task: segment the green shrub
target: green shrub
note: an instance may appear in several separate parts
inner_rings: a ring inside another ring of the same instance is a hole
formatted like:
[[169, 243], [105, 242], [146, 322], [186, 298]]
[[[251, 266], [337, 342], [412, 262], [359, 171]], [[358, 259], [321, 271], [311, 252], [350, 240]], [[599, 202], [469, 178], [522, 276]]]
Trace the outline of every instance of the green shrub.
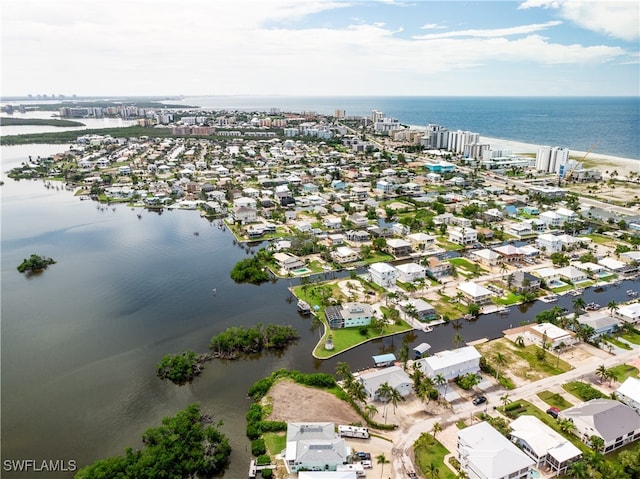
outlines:
[[505, 411], [513, 411], [513, 410], [521, 408], [521, 403], [519, 402], [514, 402], [506, 405], [504, 408]]
[[267, 465], [271, 463], [271, 459], [269, 455], [263, 454], [264, 455], [260, 455], [257, 459], [257, 465]]
[[263, 469], [261, 472], [262, 477], [266, 479], [273, 477], [273, 470], [271, 469]]
[[264, 439], [260, 438], [259, 438], [252, 441], [251, 442], [251, 447], [252, 455], [257, 456], [258, 456], [262, 455], [266, 453], [266, 447]]

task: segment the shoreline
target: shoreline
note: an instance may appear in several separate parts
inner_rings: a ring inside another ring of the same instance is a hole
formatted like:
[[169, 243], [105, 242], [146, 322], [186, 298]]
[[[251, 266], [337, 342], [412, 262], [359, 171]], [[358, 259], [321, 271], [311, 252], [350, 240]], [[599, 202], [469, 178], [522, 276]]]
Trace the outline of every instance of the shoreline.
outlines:
[[[589, 152], [570, 149], [570, 157], [579, 158], [588, 157], [584, 162], [585, 168], [598, 168], [602, 170], [603, 176], [609, 176], [604, 172], [608, 171], [617, 170], [620, 176], [628, 177], [629, 173], [636, 173], [640, 172], [640, 159], [627, 158], [598, 153], [595, 151]], [[493, 149], [505, 149], [510, 150], [515, 154], [536, 154], [540, 145], [510, 140], [506, 140], [489, 137], [481, 136], [480, 143], [489, 143]]]

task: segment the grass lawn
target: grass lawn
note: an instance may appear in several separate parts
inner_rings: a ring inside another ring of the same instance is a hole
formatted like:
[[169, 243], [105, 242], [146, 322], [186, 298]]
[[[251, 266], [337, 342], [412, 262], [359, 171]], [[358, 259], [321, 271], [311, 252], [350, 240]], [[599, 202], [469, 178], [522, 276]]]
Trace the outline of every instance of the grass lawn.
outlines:
[[556, 288], [551, 288], [551, 290], [555, 293], [559, 293], [567, 291], [574, 289], [574, 286], [572, 285], [566, 285]]
[[441, 479], [455, 479], [456, 475], [448, 467], [444, 465], [444, 457], [450, 452], [441, 443], [430, 434], [423, 432], [415, 443], [414, 448], [416, 466], [422, 472], [421, 477], [427, 477], [427, 472], [429, 464], [435, 464], [439, 471], [437, 476]]
[[573, 395], [582, 401], [586, 401], [597, 398], [606, 398], [607, 396], [591, 386], [591, 385], [578, 381], [572, 381], [562, 386], [565, 390]]
[[481, 267], [477, 263], [473, 263], [463, 258], [450, 258], [449, 262], [469, 271], [470, 272], [474, 272], [474, 267], [477, 272], [485, 273], [489, 271]]
[[374, 251], [372, 251], [368, 257], [364, 259], [365, 264], [370, 264], [378, 262], [385, 262], [393, 259], [393, 256], [390, 255], [385, 253]]
[[618, 382], [623, 382], [629, 377], [633, 377], [637, 378], [639, 371], [636, 367], [626, 364], [621, 364], [623, 365], [618, 365], [611, 368], [610, 369], [615, 375]]
[[617, 338], [609, 336], [603, 338], [605, 341], [610, 343], [622, 349], [628, 350], [632, 350], [631, 346], [623, 342], [618, 340]]
[[565, 399], [559, 394], [546, 390], [537, 394], [540, 399], [541, 399], [551, 406], [557, 407], [558, 409], [563, 410], [573, 406], [573, 405]]
[[522, 297], [521, 296], [517, 294], [512, 292], [508, 292], [507, 296], [505, 298], [504, 296], [496, 299], [495, 300], [496, 303], [502, 305], [512, 305], [518, 303], [522, 301]]
[[262, 437], [264, 439], [267, 450], [267, 452], [272, 458], [276, 455], [281, 453], [286, 447], [286, 435], [282, 433], [264, 433]]
[[635, 344], [640, 344], [640, 332], [635, 329], [630, 330], [632, 331], [621, 333], [623, 334], [619, 334], [619, 336], [628, 341]]
[[442, 236], [438, 236], [437, 238], [438, 246], [439, 246], [448, 251], [457, 251], [465, 248], [461, 245], [460, 245], [450, 242]]
[[605, 245], [610, 244], [614, 242], [615, 241], [610, 238], [605, 236], [603, 236], [596, 234], [592, 234], [587, 236], [592, 239], [595, 243]]
[[518, 348], [514, 349], [515, 354], [528, 362], [530, 367], [535, 370], [546, 373], [548, 375], [557, 375], [573, 369], [571, 365], [548, 352], [545, 354], [545, 359], [541, 360], [538, 359], [537, 354], [542, 349], [535, 345], [529, 345], [523, 348]]

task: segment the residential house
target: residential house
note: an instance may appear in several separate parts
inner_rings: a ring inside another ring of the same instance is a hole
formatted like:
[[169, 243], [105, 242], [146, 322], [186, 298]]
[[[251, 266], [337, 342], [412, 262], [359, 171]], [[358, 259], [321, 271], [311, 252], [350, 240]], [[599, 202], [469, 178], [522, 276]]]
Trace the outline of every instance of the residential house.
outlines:
[[510, 244], [505, 245], [493, 248], [493, 250], [501, 256], [501, 261], [508, 263], [523, 261], [524, 255], [520, 250], [520, 248]]
[[615, 392], [616, 399], [617, 399], [631, 408], [639, 414], [640, 414], [640, 379], [633, 377], [628, 377]]
[[444, 276], [449, 275], [451, 271], [451, 263], [446, 261], [442, 261], [434, 256], [432, 256], [427, 259], [427, 273], [436, 278], [440, 278]]
[[566, 222], [574, 222], [578, 220], [579, 216], [576, 212], [573, 211], [566, 208], [557, 208], [556, 213], [561, 219], [563, 223]]
[[379, 390], [381, 385], [386, 383], [391, 387], [396, 389], [404, 398], [412, 393], [413, 383], [407, 373], [400, 366], [391, 366], [386, 368], [360, 374], [357, 378], [363, 385], [368, 397], [372, 400], [388, 401], [388, 398], [380, 397]]
[[579, 283], [584, 281], [588, 279], [588, 276], [586, 272], [582, 270], [570, 265], [570, 266], [563, 267], [558, 269], [558, 272], [561, 278], [563, 278], [573, 283]]
[[397, 270], [392, 266], [386, 263], [382, 262], [377, 262], [379, 263], [374, 263], [369, 266], [369, 273], [371, 277], [371, 281], [380, 286], [384, 288], [387, 288], [395, 286], [397, 275]]
[[540, 289], [541, 284], [541, 280], [537, 277], [525, 271], [521, 270], [518, 270], [511, 274], [512, 279], [511, 282], [513, 288], [519, 293], [530, 292], [534, 292]]
[[304, 267], [305, 263], [299, 258], [293, 254], [281, 252], [278, 252], [273, 255], [274, 260], [277, 262], [281, 269], [286, 271], [290, 271]]
[[577, 342], [575, 333], [563, 329], [550, 323], [536, 323], [527, 325], [524, 333], [525, 339], [541, 347], [545, 344], [547, 345], [549, 349], [553, 349], [563, 346], [561, 345], [568, 346]]
[[487, 249], [479, 249], [471, 252], [470, 256], [475, 260], [484, 265], [489, 266], [494, 266], [498, 264], [501, 257], [498, 253], [493, 250]]
[[369, 241], [370, 235], [367, 231], [359, 230], [350, 230], [345, 232], [345, 236], [348, 241], [357, 242], [364, 242]]
[[616, 310], [614, 312], [615, 317], [625, 322], [633, 324], [640, 322], [640, 303], [632, 303], [630, 304], [621, 306]]
[[458, 377], [467, 374], [478, 374], [480, 370], [480, 354], [472, 345], [451, 350], [444, 350], [433, 355], [416, 361], [415, 366], [423, 371], [426, 376], [433, 379], [440, 374], [448, 381], [453, 380]]
[[462, 292], [468, 303], [484, 304], [490, 302], [492, 297], [494, 293], [488, 289], [476, 283], [472, 282], [462, 282], [458, 284], [457, 289]]
[[509, 226], [506, 231], [507, 233], [520, 238], [524, 236], [531, 235], [533, 231], [531, 223], [527, 222], [522, 222], [520, 223], [514, 223]]
[[235, 222], [243, 225], [256, 222], [257, 220], [257, 211], [255, 208], [243, 206], [234, 206], [232, 209], [232, 215]]
[[391, 238], [386, 241], [386, 247], [389, 253], [398, 258], [409, 256], [412, 252], [411, 243], [405, 240], [396, 238]]
[[335, 431], [335, 424], [330, 422], [312, 422], [308, 423], [288, 423], [287, 428], [285, 458], [287, 469], [292, 473], [296, 473], [302, 469], [306, 471], [335, 471], [338, 465], [348, 464], [351, 451], [344, 439], [339, 437]]
[[331, 257], [335, 262], [340, 264], [344, 264], [357, 261], [360, 259], [360, 254], [353, 249], [347, 246], [339, 246], [335, 251], [331, 252]]
[[547, 467], [554, 471], [554, 475], [559, 475], [565, 473], [570, 465], [581, 458], [582, 452], [572, 443], [536, 417], [529, 415], [522, 415], [510, 423], [510, 436], [513, 442], [521, 448], [527, 455], [533, 459], [536, 467]]
[[488, 222], [494, 222], [501, 221], [503, 217], [502, 212], [494, 207], [483, 212], [483, 218]]
[[563, 224], [563, 218], [553, 211], [545, 211], [539, 215], [540, 220], [546, 223], [548, 228], [557, 228]]
[[336, 229], [340, 229], [342, 226], [342, 222], [340, 218], [339, 217], [331, 216], [327, 216], [323, 219], [323, 223], [326, 228], [335, 230]]
[[598, 263], [599, 265], [603, 266], [613, 273], [622, 274], [629, 270], [634, 269], [631, 265], [614, 259], [609, 257], [606, 257], [599, 260]]
[[593, 312], [587, 315], [581, 315], [577, 317], [578, 323], [583, 326], [588, 326], [593, 328], [594, 332], [589, 339], [590, 341], [603, 335], [613, 334], [619, 327], [619, 321], [601, 312]]
[[534, 461], [488, 423], [483, 421], [458, 431], [458, 437], [456, 454], [462, 471], [464, 471], [470, 479], [530, 479], [530, 468], [534, 465]]
[[434, 244], [436, 237], [432, 235], [428, 235], [424, 233], [415, 233], [407, 235], [407, 239], [411, 244], [412, 249], [415, 251], [420, 251], [424, 252], [432, 248]]
[[532, 273], [537, 276], [543, 281], [548, 284], [557, 281], [559, 281], [560, 277], [559, 270], [552, 268], [542, 268], [537, 270]]
[[334, 233], [336, 234], [329, 234], [327, 235], [327, 239], [330, 245], [333, 246], [338, 246], [344, 243], [345, 239], [345, 235], [338, 233]]
[[562, 242], [559, 238], [552, 234], [546, 233], [548, 234], [542, 234], [537, 237], [535, 241], [535, 245], [540, 249], [546, 253], [550, 255], [550, 254], [562, 251]]
[[477, 232], [474, 228], [458, 227], [454, 227], [449, 229], [448, 230], [448, 237], [449, 241], [461, 245], [466, 246], [471, 245], [477, 243]]
[[420, 298], [415, 299], [413, 298], [412, 298], [399, 302], [399, 305], [405, 313], [409, 315], [414, 314], [417, 320], [424, 322], [436, 319], [437, 313], [433, 306]]
[[364, 216], [360, 214], [356, 213], [354, 213], [348, 217], [348, 221], [352, 223], [355, 228], [365, 228], [369, 226], [369, 224], [368, 219]]
[[420, 264], [414, 263], [406, 263], [395, 266], [397, 273], [397, 280], [401, 282], [407, 283], [411, 283], [417, 280], [426, 278], [426, 268]]
[[369, 326], [374, 313], [371, 305], [359, 302], [348, 302], [341, 305], [335, 306], [328, 306], [325, 310], [325, 315], [331, 329], [337, 329], [364, 326]]
[[640, 438], [640, 416], [630, 407], [618, 401], [607, 399], [594, 399], [559, 412], [559, 418], [571, 420], [575, 426], [574, 433], [589, 446], [592, 435], [599, 437], [604, 441], [603, 453], [608, 453]]

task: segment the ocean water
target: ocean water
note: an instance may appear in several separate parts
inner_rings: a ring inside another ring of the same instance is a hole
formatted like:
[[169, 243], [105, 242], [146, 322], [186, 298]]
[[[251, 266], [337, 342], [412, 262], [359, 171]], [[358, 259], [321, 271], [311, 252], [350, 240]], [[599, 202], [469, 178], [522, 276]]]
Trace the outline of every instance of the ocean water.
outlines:
[[451, 130], [466, 130], [476, 132], [483, 136], [541, 145], [559, 146], [580, 151], [587, 151], [595, 145], [593, 152], [640, 160], [640, 97], [318, 97], [258, 96], [201, 96], [183, 98], [182, 103], [209, 109], [234, 109], [246, 111], [267, 111], [273, 107], [286, 111], [313, 111], [325, 114], [333, 114], [336, 109], [345, 110], [347, 115], [370, 115], [372, 110], [380, 110], [390, 117], [398, 118], [402, 124], [424, 126], [431, 123], [444, 126]]

